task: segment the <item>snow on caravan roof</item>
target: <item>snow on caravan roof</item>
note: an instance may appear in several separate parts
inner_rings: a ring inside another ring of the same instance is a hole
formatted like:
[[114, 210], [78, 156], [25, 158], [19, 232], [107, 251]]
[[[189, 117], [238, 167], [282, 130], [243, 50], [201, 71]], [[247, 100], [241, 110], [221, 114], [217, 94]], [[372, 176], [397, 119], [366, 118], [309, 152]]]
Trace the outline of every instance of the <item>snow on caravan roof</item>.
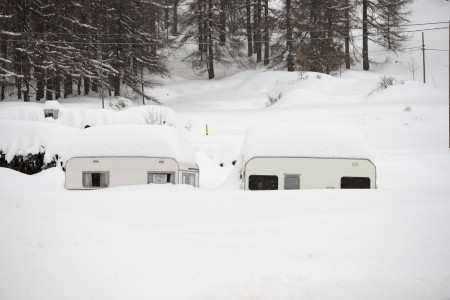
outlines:
[[337, 124], [293, 123], [267, 123], [253, 126], [247, 130], [242, 152], [244, 161], [244, 164], [254, 157], [300, 157], [323, 158], [339, 158], [372, 159], [370, 148], [364, 137], [359, 129], [349, 126]]
[[176, 160], [180, 163], [184, 163], [196, 165], [196, 160], [190, 145], [184, 133], [180, 130], [171, 126], [153, 125], [106, 125], [92, 127], [84, 130], [74, 138], [67, 157], [68, 159], [76, 157], [159, 157], [172, 158]]

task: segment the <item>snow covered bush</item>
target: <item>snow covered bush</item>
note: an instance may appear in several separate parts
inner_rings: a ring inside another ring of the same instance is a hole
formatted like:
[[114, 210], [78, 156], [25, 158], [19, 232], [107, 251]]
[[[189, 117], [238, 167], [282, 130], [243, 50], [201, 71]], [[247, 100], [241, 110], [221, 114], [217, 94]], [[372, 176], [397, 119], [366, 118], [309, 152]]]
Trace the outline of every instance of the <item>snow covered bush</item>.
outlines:
[[126, 98], [121, 97], [119, 98], [111, 99], [109, 102], [110, 107], [115, 108], [113, 109], [121, 110], [131, 106], [132, 105], [132, 101]]
[[392, 76], [382, 76], [377, 84], [377, 87], [369, 93], [369, 95], [373, 94], [375, 92], [380, 91], [386, 89], [390, 86], [392, 86], [396, 84], [396, 78]]
[[9, 168], [26, 174], [31, 175], [41, 172], [43, 170], [56, 166], [56, 156], [50, 163], [45, 163], [44, 159], [45, 153], [30, 154], [24, 155], [15, 155], [9, 163], [6, 159], [6, 155], [0, 149], [0, 167]]
[[298, 77], [300, 80], [304, 80], [308, 79], [309, 76], [307, 71], [303, 70], [299, 70], [298, 72], [297, 70]]
[[282, 93], [280, 92], [275, 92], [274, 94], [270, 93], [267, 93], [266, 96], [267, 100], [265, 105], [267, 106], [265, 107], [269, 107], [271, 106], [277, 102], [282, 98]]
[[166, 110], [161, 107], [154, 106], [150, 106], [147, 111], [146, 115], [144, 116], [147, 124], [158, 125], [164, 125], [169, 126], [176, 127], [175, 125], [170, 119]]
[[380, 76], [380, 81], [378, 83], [377, 90], [382, 90], [387, 88], [390, 86], [394, 85], [396, 80], [395, 77], [391, 76], [382, 76], [381, 78]]

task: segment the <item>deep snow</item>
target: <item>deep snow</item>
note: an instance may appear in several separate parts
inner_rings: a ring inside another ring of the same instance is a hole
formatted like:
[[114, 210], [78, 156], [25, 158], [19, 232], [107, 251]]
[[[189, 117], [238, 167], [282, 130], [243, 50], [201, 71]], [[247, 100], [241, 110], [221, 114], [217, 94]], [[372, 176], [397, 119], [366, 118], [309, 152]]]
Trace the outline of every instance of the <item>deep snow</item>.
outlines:
[[[309, 73], [307, 79], [301, 80], [294, 74], [283, 72], [245, 71], [213, 81], [185, 80], [175, 76], [153, 92], [170, 109], [168, 113], [180, 129], [186, 128], [200, 168], [200, 189], [184, 186], [131, 186], [92, 191], [69, 191], [64, 189], [64, 174], [58, 167], [30, 176], [0, 167], [0, 299], [275, 299], [391, 299], [395, 300], [450, 299], [450, 151], [448, 147], [448, 54], [428, 56], [433, 74], [440, 74], [439, 79], [426, 85], [412, 80], [404, 66], [409, 53], [398, 56], [384, 55], [383, 62], [370, 72], [348, 71], [337, 77]], [[234, 167], [231, 162], [238, 158], [246, 128], [269, 122], [293, 122], [334, 123], [353, 126], [360, 129], [374, 152], [378, 190], [319, 190], [248, 192], [239, 190], [238, 166]], [[86, 125], [146, 123], [147, 108], [127, 100], [128, 108], [116, 112], [108, 105], [106, 111], [100, 110], [102, 102], [94, 97], [61, 101], [61, 120], [43, 119], [43, 104], [15, 102], [0, 103], [0, 145], [15, 146], [10, 152], [40, 151], [39, 143], [56, 154]], [[419, 23], [448, 17], [449, 2], [436, 0], [417, 0], [412, 20]], [[396, 76], [398, 84], [370, 94], [383, 74]], [[427, 35], [431, 47], [446, 47], [448, 31]], [[283, 94], [280, 101], [266, 109], [267, 94]], [[205, 124], [209, 124], [209, 136], [205, 135]], [[412, 44], [418, 41], [415, 35]]]

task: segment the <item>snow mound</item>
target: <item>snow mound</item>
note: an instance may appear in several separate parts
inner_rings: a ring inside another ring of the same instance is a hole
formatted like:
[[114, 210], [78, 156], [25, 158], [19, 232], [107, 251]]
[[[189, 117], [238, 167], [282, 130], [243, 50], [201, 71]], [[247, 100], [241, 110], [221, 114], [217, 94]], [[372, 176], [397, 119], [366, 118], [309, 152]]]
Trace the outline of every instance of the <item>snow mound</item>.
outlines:
[[[81, 108], [71, 108], [66, 105], [61, 105], [56, 101], [47, 101], [46, 104], [36, 105], [28, 107], [16, 106], [0, 109], [0, 119], [15, 120], [23, 120], [44, 122], [60, 124], [76, 127], [82, 129], [87, 125], [91, 126], [123, 124], [147, 124], [168, 125], [176, 127], [183, 127], [183, 123], [176, 114], [174, 110], [168, 107], [156, 105], [149, 105], [126, 108], [129, 105], [125, 103], [121, 110], [103, 109], [96, 109], [83, 107]], [[57, 120], [50, 118], [45, 118], [44, 109], [55, 108], [61, 109]], [[117, 100], [123, 101], [128, 100], [125, 98]]]
[[58, 110], [62, 107], [61, 106], [58, 101], [51, 100], [47, 100], [44, 105], [44, 109], [49, 109]]
[[244, 164], [254, 157], [303, 157], [326, 158], [342, 158], [365, 159], [372, 159], [371, 151], [369, 146], [360, 130], [350, 126], [337, 124], [295, 123], [267, 123], [250, 127], [247, 131], [242, 151], [243, 160]]
[[173, 158], [180, 163], [184, 163], [192, 165], [196, 165], [195, 156], [185, 135], [181, 130], [170, 126], [154, 125], [106, 125], [87, 128], [75, 137], [67, 154], [67, 159], [75, 157], [106, 157], [125, 156]]
[[6, 155], [5, 159], [9, 162], [17, 155], [35, 154], [45, 152], [44, 162], [48, 163], [52, 161], [53, 157], [57, 154], [61, 157], [72, 139], [80, 130], [72, 127], [57, 125], [50, 123], [45, 123], [29, 121], [7, 120], [0, 120], [0, 150]]

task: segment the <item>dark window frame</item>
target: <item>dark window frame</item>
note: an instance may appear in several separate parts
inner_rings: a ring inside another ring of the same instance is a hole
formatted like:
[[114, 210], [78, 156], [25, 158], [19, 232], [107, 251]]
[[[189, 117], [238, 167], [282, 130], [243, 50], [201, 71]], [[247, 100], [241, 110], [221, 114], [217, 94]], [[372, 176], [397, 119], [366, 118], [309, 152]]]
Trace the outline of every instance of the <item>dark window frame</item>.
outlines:
[[[277, 175], [250, 175], [248, 180], [249, 184], [249, 190], [278, 190], [279, 183], [279, 179]], [[263, 182], [262, 179], [266, 180], [268, 181]], [[256, 182], [252, 181], [254, 180], [259, 180]]]
[[347, 176], [346, 176], [342, 177], [341, 176], [341, 181], [340, 185], [341, 189], [370, 189], [371, 187], [371, 179], [368, 177]]

